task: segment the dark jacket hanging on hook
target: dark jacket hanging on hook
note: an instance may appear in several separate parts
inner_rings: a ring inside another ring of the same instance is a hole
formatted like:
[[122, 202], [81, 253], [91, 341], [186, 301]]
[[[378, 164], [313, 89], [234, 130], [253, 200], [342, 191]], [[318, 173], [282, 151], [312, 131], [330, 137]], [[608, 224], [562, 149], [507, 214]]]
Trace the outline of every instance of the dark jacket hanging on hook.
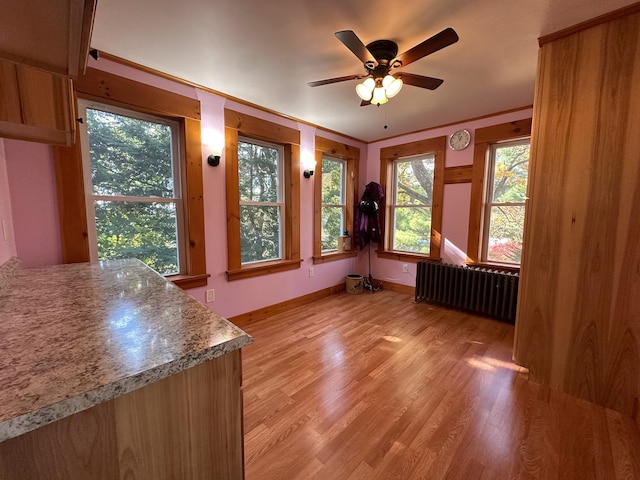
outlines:
[[379, 220], [379, 212], [380, 202], [384, 196], [383, 188], [376, 182], [370, 182], [366, 187], [356, 210], [355, 215], [354, 241], [356, 246], [361, 249], [371, 241], [378, 243], [382, 243], [382, 233]]

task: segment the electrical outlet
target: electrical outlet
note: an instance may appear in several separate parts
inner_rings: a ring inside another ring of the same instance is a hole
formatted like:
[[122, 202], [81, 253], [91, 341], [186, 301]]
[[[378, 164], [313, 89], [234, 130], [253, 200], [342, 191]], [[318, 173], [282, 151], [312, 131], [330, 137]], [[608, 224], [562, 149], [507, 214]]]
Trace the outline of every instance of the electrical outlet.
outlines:
[[407, 273], [409, 272], [408, 268], [408, 264], [404, 263], [406, 264], [402, 264], [402, 271], [403, 273]]
[[209, 303], [215, 301], [215, 290], [213, 289], [208, 289], [210, 290], [206, 290], [206, 302]]
[[314, 277], [314, 268], [312, 267], [310, 268], [309, 269], [309, 278]]

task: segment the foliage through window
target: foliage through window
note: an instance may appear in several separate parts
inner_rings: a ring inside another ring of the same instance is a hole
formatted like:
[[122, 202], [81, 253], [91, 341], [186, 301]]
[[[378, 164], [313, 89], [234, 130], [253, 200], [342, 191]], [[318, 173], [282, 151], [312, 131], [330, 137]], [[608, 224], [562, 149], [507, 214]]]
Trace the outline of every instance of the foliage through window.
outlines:
[[338, 250], [338, 237], [344, 233], [348, 229], [345, 222], [346, 206], [346, 161], [341, 159], [323, 156], [322, 161], [322, 217], [321, 221], [322, 225], [321, 240], [323, 253]]
[[246, 139], [241, 139], [238, 143], [238, 169], [240, 204], [240, 218], [241, 260], [242, 264], [282, 259], [284, 206], [283, 177], [283, 148], [278, 145]]
[[398, 159], [393, 162], [393, 169], [392, 198], [389, 210], [390, 215], [389, 224], [392, 228], [390, 234], [390, 240], [391, 250], [395, 251], [425, 254], [430, 254], [430, 238], [431, 232], [435, 158], [433, 154]]
[[84, 157], [85, 191], [87, 195], [87, 216], [91, 240], [90, 245], [92, 259], [104, 260], [122, 258], [137, 258], [161, 274], [166, 275], [180, 273], [182, 252], [179, 240], [182, 236], [182, 211], [178, 124], [167, 120], [109, 106], [93, 104], [80, 100], [80, 107], [85, 119], [82, 136]]
[[486, 196], [483, 226], [483, 245], [482, 261], [515, 264], [519, 264], [521, 260], [529, 155], [529, 139], [491, 145], [491, 150], [487, 176]]

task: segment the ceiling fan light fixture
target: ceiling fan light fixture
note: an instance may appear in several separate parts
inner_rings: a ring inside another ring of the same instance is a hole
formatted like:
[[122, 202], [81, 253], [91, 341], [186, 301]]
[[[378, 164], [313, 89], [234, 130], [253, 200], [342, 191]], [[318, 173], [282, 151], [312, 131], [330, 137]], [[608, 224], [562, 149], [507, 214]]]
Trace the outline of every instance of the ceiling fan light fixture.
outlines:
[[390, 77], [394, 79], [390, 82], [388, 84], [385, 88], [385, 94], [387, 98], [391, 98], [395, 96], [399, 93], [402, 88], [403, 84], [403, 82], [400, 78], [396, 78]]
[[388, 87], [395, 79], [392, 75], [388, 74], [382, 79], [382, 85], [386, 90]]
[[371, 103], [377, 105], [381, 105], [387, 103], [388, 99], [385, 93], [385, 91], [384, 87], [376, 87], [373, 91], [373, 95], [371, 99]]
[[[356, 85], [356, 92], [359, 97], [363, 100], [368, 101], [372, 98], [373, 87], [375, 86], [375, 82], [370, 77], [364, 82], [360, 84]], [[371, 80], [371, 84], [368, 84], [367, 80]]]

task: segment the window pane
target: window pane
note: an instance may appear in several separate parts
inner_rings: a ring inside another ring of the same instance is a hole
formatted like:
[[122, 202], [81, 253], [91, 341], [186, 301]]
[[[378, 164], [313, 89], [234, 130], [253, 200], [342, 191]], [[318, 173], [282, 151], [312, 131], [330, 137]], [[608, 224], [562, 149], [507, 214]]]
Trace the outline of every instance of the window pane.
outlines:
[[143, 196], [154, 196], [166, 198], [174, 198], [174, 191], [171, 138], [171, 128], [166, 125], [93, 109], [87, 108], [87, 127], [89, 143], [93, 189], [94, 195]]
[[240, 205], [241, 237], [241, 262], [245, 263], [281, 259], [280, 244], [280, 208], [276, 206], [266, 206]]
[[415, 207], [405, 208], [399, 207], [395, 209], [394, 222], [394, 232], [392, 249], [395, 250], [428, 254], [430, 251], [431, 211], [431, 207]]
[[126, 258], [137, 258], [162, 275], [178, 273], [178, 258], [176, 220], [176, 207], [174, 203], [159, 203], [94, 201], [97, 234], [98, 252], [99, 260]]
[[529, 143], [520, 145], [500, 146], [495, 149], [495, 168], [493, 188], [493, 203], [507, 203], [511, 202], [518, 203], [525, 201], [528, 169], [529, 153]]
[[252, 202], [275, 202], [279, 201], [278, 194], [279, 189], [278, 184], [278, 178], [279, 170], [278, 165], [279, 157], [277, 148], [269, 147], [239, 141], [238, 148], [239, 190], [241, 201]]
[[525, 208], [523, 204], [519, 206], [493, 206], [490, 211], [490, 219], [489, 236], [487, 250], [487, 260], [494, 261], [516, 263], [520, 263], [521, 257], [524, 220]]
[[322, 166], [322, 204], [341, 205], [344, 203], [343, 198], [343, 174], [344, 166], [343, 162], [329, 159], [323, 157]]
[[342, 227], [342, 220], [344, 211], [342, 207], [322, 207], [322, 236], [321, 241], [322, 247], [322, 251], [337, 250], [338, 238], [343, 232]]
[[429, 157], [405, 161], [398, 161], [396, 165], [397, 170], [395, 194], [396, 192], [395, 205], [422, 205], [431, 206], [432, 200], [433, 181], [435, 165], [435, 159], [433, 155], [427, 156]]

